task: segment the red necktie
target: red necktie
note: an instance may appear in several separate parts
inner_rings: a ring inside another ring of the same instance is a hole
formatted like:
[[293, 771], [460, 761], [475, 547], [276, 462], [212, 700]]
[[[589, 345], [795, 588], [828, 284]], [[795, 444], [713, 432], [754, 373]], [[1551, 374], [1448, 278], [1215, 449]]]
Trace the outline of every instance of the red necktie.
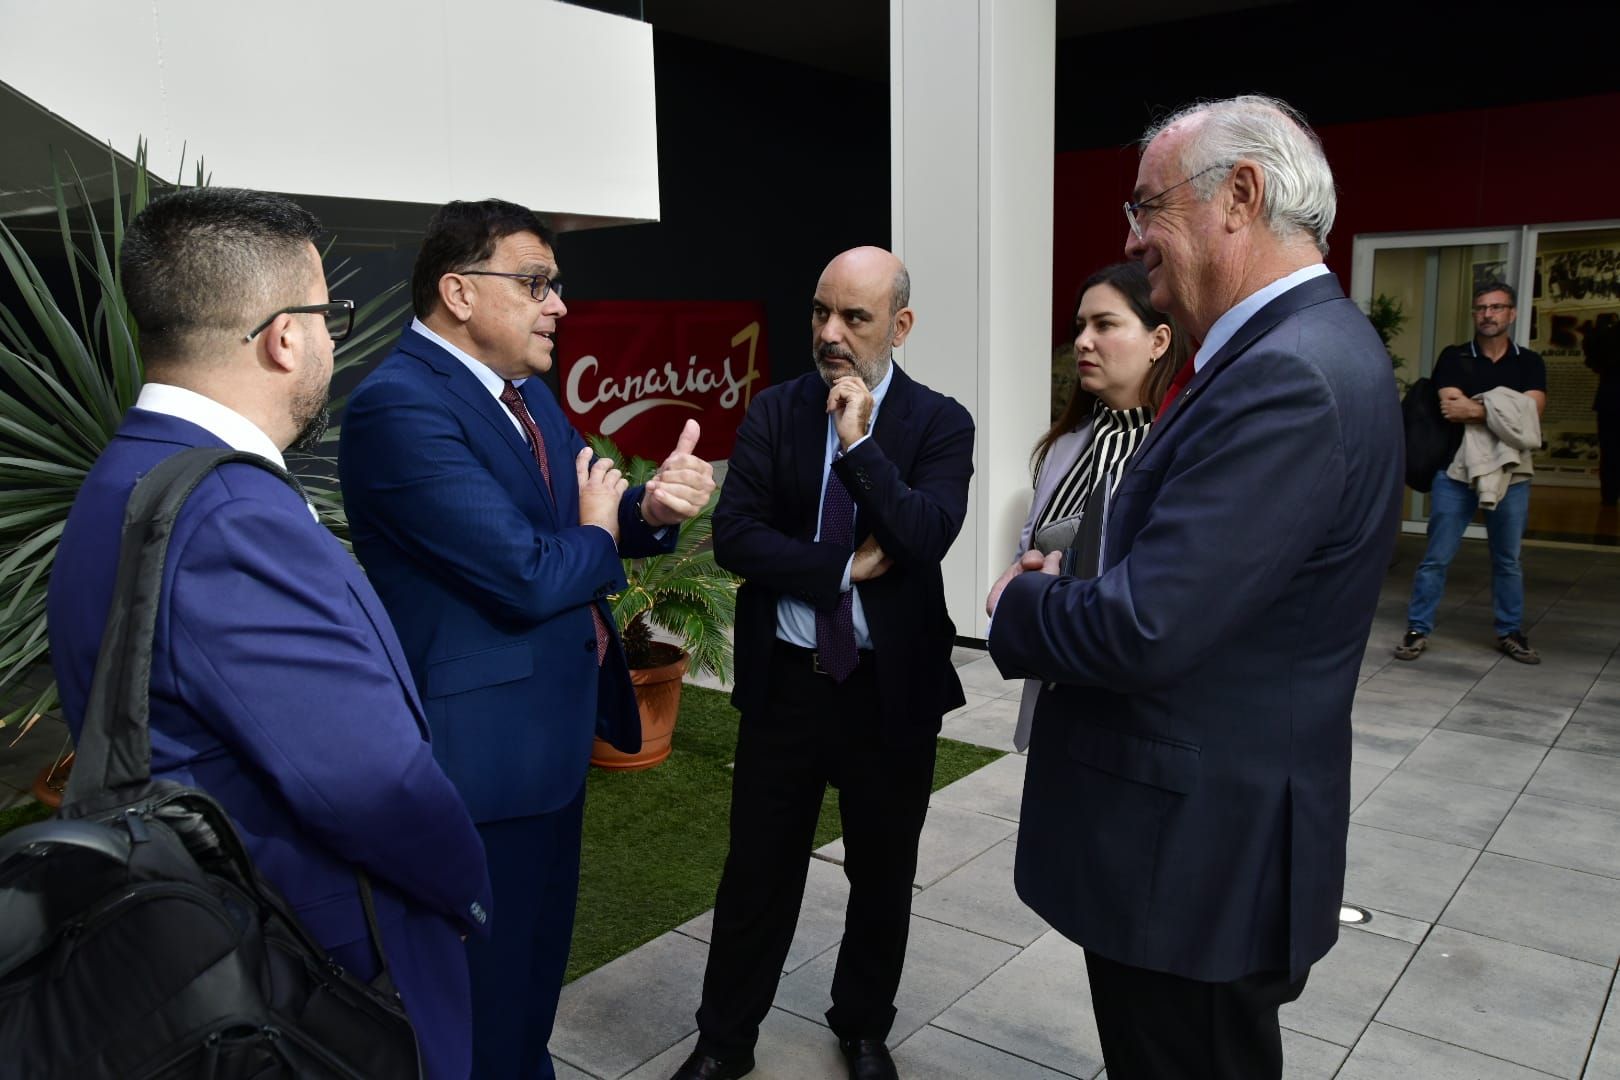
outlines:
[[1174, 377], [1167, 390], [1164, 398], [1155, 417], [1155, 421], [1161, 418], [1196, 373], [1193, 357], [1189, 357], [1181, 369]]
[[[534, 458], [544, 481], [547, 493], [554, 499], [547, 454], [544, 441], [535, 421], [529, 412], [518, 388], [508, 379], [499, 398], [518, 420], [525, 433]], [[590, 607], [595, 633], [597, 662], [600, 667], [605, 660], [609, 639], [608, 629], [598, 606], [593, 602]]]

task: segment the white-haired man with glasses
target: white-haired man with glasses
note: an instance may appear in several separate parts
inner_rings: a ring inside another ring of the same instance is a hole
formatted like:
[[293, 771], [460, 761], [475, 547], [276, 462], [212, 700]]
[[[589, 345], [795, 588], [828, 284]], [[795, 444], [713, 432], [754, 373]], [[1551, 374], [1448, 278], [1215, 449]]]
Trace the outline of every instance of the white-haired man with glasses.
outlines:
[[1148, 131], [1127, 216], [1126, 254], [1145, 263], [1154, 306], [1172, 314], [1201, 345], [1191, 378], [1148, 435], [1108, 501], [1098, 577], [1061, 576], [1061, 554], [1030, 552], [995, 604], [989, 648], [1004, 675], [1044, 681], [1033, 719], [1014, 877], [1021, 897], [1059, 931], [1082, 946], [1109, 1080], [1277, 1080], [1283, 1072], [1278, 1007], [1300, 996], [1310, 968], [1337, 939], [1348, 830], [1351, 704], [1379, 590], [1396, 533], [1401, 489], [1401, 427], [1388, 358], [1374, 330], [1322, 264], [1335, 209], [1334, 182], [1319, 143], [1292, 108], [1268, 98], [1244, 97], [1188, 108]]
[[[1427, 647], [1444, 590], [1447, 571], [1460, 546], [1464, 531], [1481, 504], [1480, 491], [1468, 481], [1465, 467], [1454, 461], [1469, 427], [1488, 426], [1485, 396], [1502, 387], [1524, 396], [1517, 408], [1534, 411], [1539, 444], [1539, 419], [1546, 406], [1546, 368], [1541, 356], [1512, 342], [1511, 329], [1516, 317], [1516, 290], [1502, 282], [1486, 282], [1475, 289], [1471, 311], [1476, 333], [1471, 341], [1446, 347], [1436, 360], [1431, 377], [1439, 396], [1441, 414], [1452, 423], [1449, 464], [1437, 472], [1432, 481], [1425, 553], [1414, 575], [1406, 632], [1393, 654], [1398, 660], [1415, 661]], [[1523, 579], [1519, 554], [1528, 516], [1531, 471], [1526, 453], [1493, 506], [1487, 498], [1483, 511], [1492, 569], [1493, 625], [1498, 648], [1511, 659], [1524, 664], [1540, 664], [1540, 657], [1523, 632]]]

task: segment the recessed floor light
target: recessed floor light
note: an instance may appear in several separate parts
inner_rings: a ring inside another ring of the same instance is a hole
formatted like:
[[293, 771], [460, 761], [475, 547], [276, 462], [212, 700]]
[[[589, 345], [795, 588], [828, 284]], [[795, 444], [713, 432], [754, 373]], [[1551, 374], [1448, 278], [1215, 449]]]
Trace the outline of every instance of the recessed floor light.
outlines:
[[1341, 923], [1352, 925], [1366, 924], [1371, 921], [1372, 917], [1371, 913], [1365, 909], [1344, 903], [1341, 907], [1339, 919]]

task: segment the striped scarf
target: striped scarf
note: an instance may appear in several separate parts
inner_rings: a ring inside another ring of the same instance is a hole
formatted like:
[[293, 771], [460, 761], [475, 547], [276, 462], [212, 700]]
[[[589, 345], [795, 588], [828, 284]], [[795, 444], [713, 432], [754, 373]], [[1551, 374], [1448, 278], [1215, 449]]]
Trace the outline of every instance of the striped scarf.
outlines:
[[1123, 472], [1121, 467], [1134, 453], [1150, 429], [1153, 418], [1149, 409], [1145, 406], [1127, 410], [1110, 410], [1099, 400], [1094, 407], [1091, 419], [1092, 436], [1066, 477], [1060, 482], [1036, 523], [1037, 530], [1050, 523], [1082, 514], [1092, 494], [1105, 477], [1109, 478], [1109, 495]]

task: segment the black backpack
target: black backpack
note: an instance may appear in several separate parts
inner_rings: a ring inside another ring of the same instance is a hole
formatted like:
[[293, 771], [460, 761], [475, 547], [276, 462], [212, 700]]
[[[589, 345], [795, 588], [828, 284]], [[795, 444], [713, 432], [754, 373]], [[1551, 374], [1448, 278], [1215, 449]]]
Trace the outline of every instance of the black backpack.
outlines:
[[299, 489], [292, 477], [254, 454], [198, 448], [165, 459], [137, 483], [125, 513], [117, 578], [65, 804], [57, 817], [0, 836], [0, 1074], [4, 1079], [153, 1080], [176, 1078], [420, 1078], [415, 1035], [390, 982], [365, 878], [358, 883], [383, 973], [369, 986], [330, 961], [275, 890], [259, 876], [233, 824], [218, 803], [199, 790], [150, 777], [148, 698], [153, 636], [169, 539], [182, 502], [209, 472], [228, 461], [258, 464]]
[[1445, 419], [1440, 410], [1437, 388], [1429, 377], [1421, 377], [1411, 384], [1401, 403], [1405, 445], [1405, 479], [1408, 486], [1421, 493], [1430, 492], [1435, 474], [1449, 465], [1456, 451], [1453, 441], [1455, 426]]

